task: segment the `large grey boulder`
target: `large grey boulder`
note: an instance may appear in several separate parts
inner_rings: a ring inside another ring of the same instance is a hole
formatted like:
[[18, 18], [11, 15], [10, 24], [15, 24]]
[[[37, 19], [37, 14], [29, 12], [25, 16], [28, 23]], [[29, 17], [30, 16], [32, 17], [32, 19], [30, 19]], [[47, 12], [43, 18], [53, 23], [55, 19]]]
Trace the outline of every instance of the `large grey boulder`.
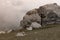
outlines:
[[20, 25], [23, 29], [24, 28], [28, 27], [33, 23], [31, 22], [36, 22], [40, 24], [41, 24], [41, 18], [38, 13], [37, 10], [38, 9], [34, 9], [29, 11], [28, 11], [24, 17], [23, 16], [23, 20], [21, 20]]
[[23, 16], [23, 20], [21, 20], [20, 25], [22, 28], [27, 28], [28, 26], [28, 30], [30, 27], [32, 31], [33, 28], [40, 28], [38, 27], [39, 25], [42, 26], [40, 25], [44, 26], [48, 24], [53, 24], [60, 23], [60, 6], [55, 3], [51, 3], [53, 4], [47, 4], [39, 7], [39, 8], [28, 11], [24, 17]]
[[38, 8], [40, 9], [38, 11], [40, 16], [41, 15], [42, 22], [42, 26], [44, 24], [53, 24], [57, 22], [58, 19], [59, 21], [60, 17], [59, 19], [60, 15], [60, 6], [55, 3], [51, 3], [53, 4], [47, 4]]

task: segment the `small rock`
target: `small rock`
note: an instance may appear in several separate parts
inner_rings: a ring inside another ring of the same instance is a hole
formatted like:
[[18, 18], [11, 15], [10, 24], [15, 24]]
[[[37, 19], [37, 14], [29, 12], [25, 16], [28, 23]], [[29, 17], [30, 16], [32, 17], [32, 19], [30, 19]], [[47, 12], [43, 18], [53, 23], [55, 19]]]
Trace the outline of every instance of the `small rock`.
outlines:
[[9, 30], [9, 31], [6, 32], [8, 33], [13, 32], [11, 31], [13, 30]]
[[3, 31], [0, 31], [0, 34], [5, 34], [7, 32]]
[[20, 36], [25, 36], [26, 34], [22, 32], [21, 33], [17, 33], [16, 35], [17, 37]]
[[31, 27], [29, 27], [25, 29], [29, 30], [32, 30], [34, 28]]

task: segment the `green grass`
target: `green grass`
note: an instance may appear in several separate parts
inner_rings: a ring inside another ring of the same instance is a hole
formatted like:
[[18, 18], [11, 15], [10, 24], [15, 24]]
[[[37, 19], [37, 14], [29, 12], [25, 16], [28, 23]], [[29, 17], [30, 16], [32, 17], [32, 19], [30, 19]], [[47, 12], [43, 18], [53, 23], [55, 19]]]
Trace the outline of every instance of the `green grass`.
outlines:
[[[1, 34], [0, 36], [0, 40], [60, 40], [60, 25], [58, 24], [54, 25], [47, 25], [46, 27], [39, 29], [35, 29], [31, 31], [24, 30], [22, 31], [26, 31], [24, 32], [28, 35], [21, 37], [17, 37], [15, 36], [17, 32], [16, 30], [16, 32], [12, 32], [8, 34]], [[18, 32], [20, 32], [19, 30]]]

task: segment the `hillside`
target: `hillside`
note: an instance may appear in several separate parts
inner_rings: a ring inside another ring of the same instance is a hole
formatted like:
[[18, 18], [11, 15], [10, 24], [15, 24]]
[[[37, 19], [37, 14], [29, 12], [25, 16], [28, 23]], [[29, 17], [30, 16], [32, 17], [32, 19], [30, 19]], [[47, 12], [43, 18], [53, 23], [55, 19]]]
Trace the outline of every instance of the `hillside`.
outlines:
[[[2, 35], [4, 34], [0, 35], [0, 40], [60, 40], [60, 25], [59, 24], [57, 25], [49, 25], [47, 26], [48, 28], [38, 29], [37, 31], [37, 29], [30, 31], [24, 30], [26, 31], [24, 31], [27, 35], [20, 37], [22, 36], [19, 37], [14, 36], [17, 35], [15, 34], [21, 31], [16, 32], [12, 32], [8, 34], [6, 34]], [[50, 27], [51, 28], [49, 28], [49, 27]], [[22, 30], [22, 32], [23, 32], [23, 31]]]

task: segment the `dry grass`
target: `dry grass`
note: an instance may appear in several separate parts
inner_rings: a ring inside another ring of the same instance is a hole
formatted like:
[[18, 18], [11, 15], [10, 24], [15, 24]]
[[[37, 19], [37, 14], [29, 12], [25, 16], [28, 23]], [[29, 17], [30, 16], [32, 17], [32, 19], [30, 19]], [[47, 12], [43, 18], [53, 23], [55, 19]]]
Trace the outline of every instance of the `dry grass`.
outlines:
[[59, 24], [57, 25], [49, 25], [45, 26], [48, 28], [45, 28], [37, 29], [30, 31], [25, 30], [25, 33], [28, 35], [21, 37], [17, 37], [15, 36], [17, 32], [12, 32], [8, 34], [3, 34], [5, 35], [1, 34], [0, 36], [0, 40], [60, 40], [60, 25]]

